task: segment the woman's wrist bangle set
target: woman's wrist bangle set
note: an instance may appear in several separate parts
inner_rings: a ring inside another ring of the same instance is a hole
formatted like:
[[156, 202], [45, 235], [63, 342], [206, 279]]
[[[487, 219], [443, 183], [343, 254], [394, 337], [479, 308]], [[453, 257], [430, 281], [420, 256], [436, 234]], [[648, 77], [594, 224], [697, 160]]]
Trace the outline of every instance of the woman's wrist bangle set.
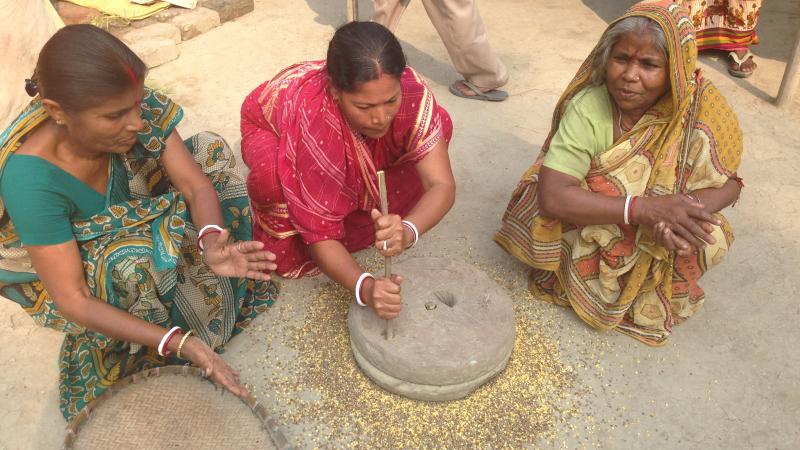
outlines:
[[365, 302], [361, 298], [360, 291], [363, 283], [365, 279], [370, 278], [374, 280], [374, 276], [367, 272], [363, 272], [359, 277], [356, 283], [355, 290], [355, 298], [358, 305], [363, 306], [367, 306]]
[[220, 233], [223, 231], [223, 228], [217, 225], [213, 224], [203, 226], [198, 234], [198, 247], [201, 254], [205, 251], [203, 244], [203, 238], [211, 234]]
[[177, 334], [182, 334], [182, 336], [178, 344], [176, 356], [180, 359], [182, 349], [186, 341], [193, 332], [191, 329], [183, 335], [183, 330], [179, 327], [175, 326], [165, 333], [160, 342], [157, 348], [158, 354], [163, 357], [167, 357], [171, 355], [171, 353], [168, 348], [170, 342]]
[[627, 195], [625, 201], [623, 216], [623, 220], [624, 224], [629, 225], [633, 222], [633, 214], [636, 200], [640, 197], [636, 196]]
[[402, 220], [401, 224], [412, 231], [414, 238], [412, 242], [405, 248], [408, 249], [413, 247], [417, 244], [419, 237], [419, 232], [416, 226], [411, 222], [407, 220]]
[[[368, 278], [375, 279], [374, 275], [367, 272], [363, 272], [359, 277], [356, 283], [355, 288], [355, 299], [358, 305], [363, 306], [367, 306], [365, 302], [362, 300], [360, 291], [364, 281]], [[402, 220], [401, 224], [412, 231], [414, 238], [410, 245], [405, 248], [413, 248], [417, 243], [419, 239], [419, 232], [417, 227], [411, 222], [407, 220]]]

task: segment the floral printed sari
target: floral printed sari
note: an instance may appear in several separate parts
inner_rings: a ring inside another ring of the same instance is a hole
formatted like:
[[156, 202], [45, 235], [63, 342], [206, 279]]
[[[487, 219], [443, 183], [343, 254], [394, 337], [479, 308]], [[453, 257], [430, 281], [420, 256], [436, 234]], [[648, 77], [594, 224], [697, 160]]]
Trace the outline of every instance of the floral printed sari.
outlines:
[[[218, 277], [204, 263], [197, 248], [197, 231], [191, 222], [182, 195], [172, 188], [160, 160], [166, 140], [182, 117], [182, 109], [166, 97], [148, 89], [142, 104], [142, 116], [146, 125], [133, 148], [126, 155], [113, 155], [111, 174], [105, 210], [93, 216], [74, 221], [71, 226], [83, 261], [87, 284], [94, 296], [135, 316], [168, 329], [174, 325], [191, 330], [216, 350], [248, 325], [253, 318], [273, 303], [278, 291], [272, 283]], [[68, 420], [120, 378], [149, 367], [180, 362], [173, 357], [166, 359], [159, 356], [155, 349], [115, 340], [80, 326], [63, 317], [36, 274], [8, 214], [0, 204], [0, 294], [19, 304], [38, 324], [64, 332], [65, 336], [60, 355], [60, 408]], [[187, 140], [186, 144], [217, 190], [226, 226], [235, 240], [251, 240], [251, 228], [244, 180], [238, 172], [236, 160], [223, 139], [211, 133], [200, 133]], [[48, 118], [38, 97], [0, 137], [0, 176], [10, 154], [18, 148], [28, 134]]]

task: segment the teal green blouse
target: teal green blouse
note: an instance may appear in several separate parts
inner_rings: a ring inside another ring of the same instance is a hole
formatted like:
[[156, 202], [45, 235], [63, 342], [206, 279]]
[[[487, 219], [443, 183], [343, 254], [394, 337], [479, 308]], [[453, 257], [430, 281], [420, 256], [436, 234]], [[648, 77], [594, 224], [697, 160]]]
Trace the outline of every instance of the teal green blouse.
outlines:
[[6, 164], [0, 183], [0, 194], [22, 242], [27, 246], [59, 244], [73, 239], [72, 222], [87, 219], [105, 210], [109, 205], [129, 200], [130, 196], [124, 164], [117, 155], [111, 155], [111, 171], [105, 195], [102, 195], [67, 172], [45, 159], [33, 155], [11, 154]]
[[[161, 94], [146, 87], [142, 104], [141, 115], [146, 128], [138, 135], [138, 141], [126, 155], [111, 154], [111, 164], [108, 184], [104, 196], [99, 193], [67, 172], [48, 161], [36, 156], [11, 153], [1, 169], [0, 186], [0, 196], [20, 241], [27, 246], [60, 244], [74, 239], [73, 223], [86, 220], [102, 212], [112, 205], [132, 200], [129, 177], [133, 177], [127, 165], [132, 164], [138, 165], [152, 158], [160, 158], [165, 147], [164, 142], [183, 117], [183, 109]], [[0, 279], [4, 275], [0, 269]]]

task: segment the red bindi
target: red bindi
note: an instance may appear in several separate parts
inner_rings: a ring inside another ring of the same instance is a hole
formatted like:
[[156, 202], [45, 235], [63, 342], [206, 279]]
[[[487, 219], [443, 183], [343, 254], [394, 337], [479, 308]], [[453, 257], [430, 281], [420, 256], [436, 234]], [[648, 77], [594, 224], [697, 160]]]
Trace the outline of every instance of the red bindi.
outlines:
[[126, 65], [123, 65], [124, 69], [125, 69], [126, 73], [131, 81], [132, 85], [138, 85], [139, 81], [136, 75], [130, 66]]

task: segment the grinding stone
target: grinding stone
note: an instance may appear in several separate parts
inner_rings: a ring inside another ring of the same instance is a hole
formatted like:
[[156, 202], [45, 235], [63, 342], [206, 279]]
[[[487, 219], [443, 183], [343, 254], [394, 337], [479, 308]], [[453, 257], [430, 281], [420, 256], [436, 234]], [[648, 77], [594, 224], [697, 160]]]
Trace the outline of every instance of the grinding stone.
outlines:
[[504, 369], [510, 357], [515, 337], [515, 321], [511, 298], [483, 272], [468, 264], [443, 258], [413, 258], [394, 264], [393, 272], [402, 275], [405, 279], [402, 285], [403, 310], [394, 322], [395, 338], [387, 340], [384, 335], [386, 322], [378, 317], [372, 308], [359, 306], [353, 302], [348, 315], [351, 347], [357, 362], [366, 375], [386, 390], [415, 399], [430, 401], [443, 401], [463, 398]]

